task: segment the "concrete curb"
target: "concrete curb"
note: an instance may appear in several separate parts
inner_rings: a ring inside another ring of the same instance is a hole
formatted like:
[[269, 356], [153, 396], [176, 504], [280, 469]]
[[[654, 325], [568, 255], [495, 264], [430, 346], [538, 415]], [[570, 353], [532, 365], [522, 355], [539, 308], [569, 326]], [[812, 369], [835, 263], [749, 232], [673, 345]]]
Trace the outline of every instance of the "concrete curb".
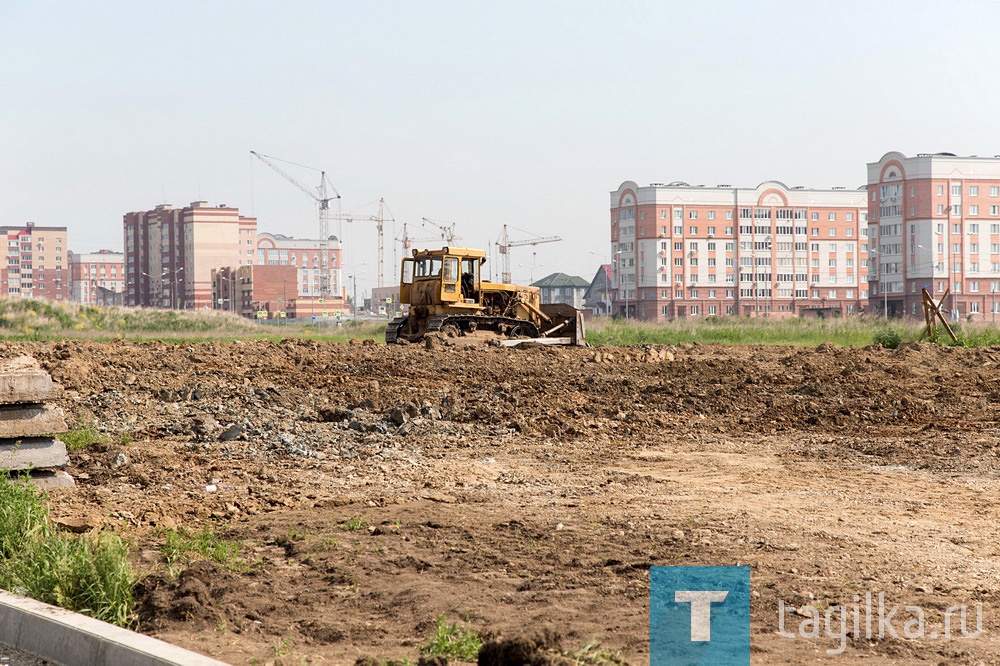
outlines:
[[31, 599], [0, 590], [0, 642], [62, 666], [227, 666], [225, 663], [138, 633]]

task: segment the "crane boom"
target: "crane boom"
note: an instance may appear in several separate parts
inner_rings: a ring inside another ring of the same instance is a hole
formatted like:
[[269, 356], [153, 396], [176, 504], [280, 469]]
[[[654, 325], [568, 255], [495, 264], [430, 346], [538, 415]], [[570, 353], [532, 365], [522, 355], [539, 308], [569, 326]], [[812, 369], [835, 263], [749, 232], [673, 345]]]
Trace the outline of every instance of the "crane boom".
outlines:
[[557, 236], [542, 237], [540, 236], [529, 239], [513, 241], [509, 239], [508, 227], [505, 223], [501, 239], [497, 244], [498, 253], [503, 255], [503, 260], [502, 281], [505, 283], [511, 283], [510, 250], [511, 247], [532, 246], [540, 244], [561, 241], [561, 237]]
[[449, 224], [441, 223], [424, 217], [422, 220], [423, 223], [429, 224], [435, 227], [441, 231], [441, 238], [444, 239], [449, 244], [450, 244], [459, 237], [456, 234], [456, 223], [453, 222]]
[[[328, 181], [324, 170], [302, 165], [297, 165], [320, 173], [320, 183], [315, 192], [279, 167], [273, 160], [285, 161], [278, 158], [270, 157], [251, 150], [251, 154], [259, 159], [280, 175], [318, 203], [319, 230], [320, 276], [320, 296], [327, 299], [330, 295], [331, 274], [329, 259], [329, 201], [341, 198], [339, 194]], [[334, 196], [328, 196], [327, 186], [333, 191]]]

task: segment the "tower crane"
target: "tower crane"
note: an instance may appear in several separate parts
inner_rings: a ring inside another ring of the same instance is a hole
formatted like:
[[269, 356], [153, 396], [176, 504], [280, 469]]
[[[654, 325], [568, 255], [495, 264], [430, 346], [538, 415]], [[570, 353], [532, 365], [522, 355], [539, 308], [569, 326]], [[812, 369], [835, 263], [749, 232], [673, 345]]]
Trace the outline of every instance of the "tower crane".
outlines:
[[442, 239], [450, 245], [455, 240], [459, 238], [455, 233], [456, 223], [443, 223], [423, 217], [422, 219], [422, 223], [429, 224], [440, 230]]
[[367, 215], [347, 214], [336, 216], [334, 218], [344, 220], [350, 223], [356, 220], [364, 220], [376, 222], [377, 231], [378, 257], [378, 266], [377, 287], [384, 287], [384, 222], [387, 220], [391, 222], [395, 221], [391, 214], [388, 218], [384, 215], [388, 209], [383, 198], [379, 198], [379, 209], [377, 215]]
[[[538, 244], [562, 241], [561, 237], [557, 236], [544, 237], [540, 236], [524, 240], [517, 240], [513, 241], [509, 240], [508, 225], [504, 224], [503, 231], [500, 239], [497, 243], [498, 254], [503, 254], [502, 283], [511, 283], [510, 248], [524, 246], [537, 246]], [[531, 234], [531, 233], [514, 227], [510, 227], [524, 233]]]
[[[278, 158], [267, 156], [251, 150], [251, 154], [259, 159], [318, 203], [319, 229], [320, 277], [320, 296], [326, 298], [330, 296], [330, 288], [331, 280], [329, 258], [329, 240], [330, 202], [342, 198], [327, 178], [324, 170], [299, 164]], [[303, 184], [275, 164], [274, 160], [320, 172], [320, 185], [314, 189]], [[334, 196], [328, 196], [328, 188], [332, 191]]]
[[[403, 256], [408, 256], [414, 243], [427, 243], [434, 242], [444, 239], [448, 244], [452, 244], [456, 240], [461, 240], [460, 236], [455, 235], [455, 223], [445, 226], [426, 218], [422, 218], [422, 222], [431, 224], [442, 231], [438, 236], [432, 237], [416, 238], [409, 235], [408, 224], [404, 222], [402, 232], [395, 240], [400, 243]], [[394, 252], [394, 263], [395, 261], [395, 250]]]

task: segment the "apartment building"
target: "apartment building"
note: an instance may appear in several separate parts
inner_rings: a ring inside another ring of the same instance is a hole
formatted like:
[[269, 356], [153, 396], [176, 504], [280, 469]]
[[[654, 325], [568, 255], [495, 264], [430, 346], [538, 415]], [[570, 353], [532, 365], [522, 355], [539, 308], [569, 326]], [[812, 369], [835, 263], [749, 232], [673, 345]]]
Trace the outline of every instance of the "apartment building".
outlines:
[[651, 320], [729, 315], [783, 317], [800, 316], [839, 316], [861, 311], [868, 305], [868, 207], [865, 190], [791, 188], [778, 181], [767, 181], [754, 188], [692, 186], [681, 181], [642, 187], [628, 180], [610, 195], [613, 315]]
[[0, 236], [7, 239], [7, 257], [0, 267], [0, 292], [6, 295], [57, 300], [68, 299], [69, 289], [66, 258], [67, 246], [67, 227], [38, 226], [30, 222], [22, 226], [0, 226]]
[[67, 253], [69, 277], [69, 299], [79, 303], [107, 305], [122, 305], [125, 288], [124, 253], [107, 250], [101, 250], [91, 253], [75, 253], [71, 251]]
[[196, 201], [187, 207], [175, 209], [165, 203], [149, 211], [127, 213], [123, 218], [126, 280], [125, 304], [182, 309], [212, 308], [212, 270], [220, 267], [253, 265], [256, 252], [257, 222], [255, 218], [240, 216], [238, 209], [221, 204], [213, 207], [204, 201]]
[[325, 296], [332, 302], [336, 302], [341, 305], [346, 302], [346, 290], [343, 282], [342, 265], [342, 249], [340, 241], [336, 236], [331, 236], [324, 244], [321, 240], [307, 239], [298, 239], [283, 235], [264, 232], [258, 234], [256, 246], [256, 264], [260, 266], [275, 266], [288, 265], [296, 267], [295, 288], [299, 297], [306, 298], [322, 298], [321, 254], [325, 249], [328, 258], [329, 274], [329, 293]]
[[922, 314], [922, 289], [926, 289], [937, 302], [944, 298], [943, 310], [951, 313], [952, 319], [995, 320], [998, 309], [997, 294], [1000, 289], [1000, 157], [961, 157], [948, 153], [924, 154], [908, 157], [898, 152], [889, 152], [878, 161], [867, 164], [872, 271], [869, 275], [872, 306], [886, 309], [891, 316]]

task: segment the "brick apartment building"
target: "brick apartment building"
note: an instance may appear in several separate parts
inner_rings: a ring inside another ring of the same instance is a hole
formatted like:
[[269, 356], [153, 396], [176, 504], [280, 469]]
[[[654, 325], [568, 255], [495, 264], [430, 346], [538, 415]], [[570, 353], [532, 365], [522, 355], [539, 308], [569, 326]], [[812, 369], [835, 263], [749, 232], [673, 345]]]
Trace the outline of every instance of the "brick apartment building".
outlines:
[[890, 315], [921, 315], [922, 290], [926, 288], [937, 302], [948, 292], [942, 310], [951, 312], [953, 318], [994, 321], [998, 310], [997, 293], [1000, 289], [1000, 157], [961, 157], [948, 153], [925, 154], [909, 157], [897, 152], [888, 152], [879, 161], [868, 164], [869, 219], [873, 270], [870, 276], [872, 306], [881, 309], [885, 303]]
[[868, 207], [865, 190], [790, 188], [777, 181], [767, 181], [754, 188], [692, 186], [686, 183], [652, 184], [644, 188], [628, 180], [610, 194], [613, 314], [651, 320], [728, 315], [787, 317], [806, 315], [842, 315], [862, 311], [868, 304]]
[[296, 307], [303, 307], [295, 292], [297, 275], [295, 267], [290, 265], [245, 265], [218, 268], [212, 272], [213, 307], [238, 313], [253, 320], [258, 312], [266, 311], [269, 319], [279, 318], [279, 313], [284, 312], [287, 318], [297, 317]]
[[[278, 234], [263, 232], [258, 234], [256, 250], [256, 266], [278, 266], [289, 265], [296, 268], [297, 295], [301, 298], [318, 298], [322, 296], [321, 255], [323, 243], [319, 240], [307, 239], [298, 239]], [[337, 303], [338, 308], [346, 302], [346, 290], [343, 282], [342, 265], [342, 246], [337, 236], [331, 236], [325, 244], [328, 258], [329, 274], [329, 292], [327, 296], [331, 303]]]
[[7, 295], [56, 300], [68, 299], [68, 289], [66, 254], [67, 250], [67, 227], [42, 227], [30, 222], [23, 226], [0, 226], [0, 237], [6, 238], [7, 253], [5, 261], [0, 266], [0, 278], [2, 293]]
[[257, 222], [255, 218], [240, 216], [237, 208], [220, 205], [212, 207], [203, 201], [197, 201], [186, 207], [177, 210], [168, 205], [161, 205], [150, 211], [128, 213], [123, 217], [126, 281], [125, 304], [184, 309], [212, 308], [212, 270], [220, 267], [253, 265], [256, 252]]
[[123, 253], [106, 250], [100, 250], [92, 253], [80, 253], [68, 252], [69, 290], [69, 299], [82, 304], [122, 305], [125, 286], [124, 259]]

